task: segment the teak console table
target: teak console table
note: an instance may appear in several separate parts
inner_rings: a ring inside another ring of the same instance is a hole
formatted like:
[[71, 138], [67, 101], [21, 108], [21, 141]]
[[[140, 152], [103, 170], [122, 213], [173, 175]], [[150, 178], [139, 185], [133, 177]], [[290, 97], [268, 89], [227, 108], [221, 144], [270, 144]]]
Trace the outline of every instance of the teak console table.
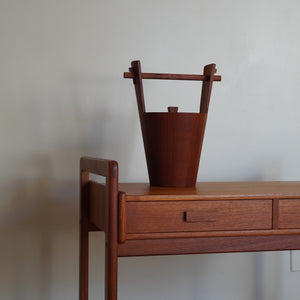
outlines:
[[[83, 157], [80, 164], [81, 192], [80, 219], [80, 300], [88, 300], [88, 244], [90, 231], [105, 231], [105, 300], [117, 300], [117, 287], [118, 257], [184, 254], [259, 251], [288, 250], [300, 249], [300, 182], [198, 182], [195, 188], [167, 188], [151, 187], [147, 184], [139, 183], [118, 183], [118, 165], [116, 161]], [[102, 184], [89, 180], [89, 172], [106, 177], [106, 182]]]

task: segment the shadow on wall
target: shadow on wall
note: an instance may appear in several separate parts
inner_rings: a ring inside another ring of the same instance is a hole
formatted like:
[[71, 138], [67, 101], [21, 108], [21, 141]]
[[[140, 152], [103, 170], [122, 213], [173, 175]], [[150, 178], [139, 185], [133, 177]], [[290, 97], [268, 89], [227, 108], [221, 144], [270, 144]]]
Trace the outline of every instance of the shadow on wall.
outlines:
[[69, 88], [72, 100], [71, 106], [73, 113], [77, 120], [76, 125], [80, 134], [80, 145], [84, 155], [99, 156], [99, 154], [102, 158], [113, 159], [123, 163], [120, 169], [120, 178], [129, 169], [135, 159], [133, 152], [136, 138], [136, 133], [140, 134], [140, 127], [139, 123], [135, 97], [132, 90], [130, 89], [132, 100], [129, 104], [126, 100], [128, 90], [128, 82], [125, 82], [122, 77], [122, 72], [117, 76], [92, 76], [76, 74], [71, 74], [67, 77], [66, 84]]
[[[114, 109], [117, 102], [107, 100], [117, 98], [110, 92], [114, 90], [110, 84], [100, 78], [69, 78], [59, 94], [46, 94], [20, 99], [18, 109], [10, 107], [13, 116], [19, 115], [23, 123], [11, 124], [12, 131], [7, 138], [7, 145], [0, 152], [6, 159], [4, 166], [7, 176], [2, 177], [0, 183], [1, 192], [0, 211], [0, 299], [11, 300], [27, 300], [74, 299], [78, 297], [78, 265], [79, 159], [81, 155], [102, 156], [118, 160], [117, 155], [131, 156], [129, 145], [125, 154], [117, 149], [128, 140], [122, 132], [131, 128], [134, 121], [128, 124], [122, 107], [118, 110]], [[97, 254], [102, 256], [104, 250], [101, 245]], [[122, 130], [124, 123], [127, 129]], [[100, 234], [101, 242], [104, 235]], [[24, 140], [26, 145], [21, 145]], [[18, 146], [18, 151], [14, 150]]]
[[31, 179], [21, 178], [12, 182], [4, 188], [4, 194], [10, 194], [6, 206], [0, 210], [0, 233], [1, 237], [0, 244], [0, 298], [7, 300], [41, 299], [45, 300], [56, 299], [75, 299], [78, 294], [78, 216], [79, 209], [78, 192], [78, 182], [74, 180], [54, 180], [51, 176], [50, 160], [46, 157], [33, 159], [36, 168], [41, 172], [37, 179]]

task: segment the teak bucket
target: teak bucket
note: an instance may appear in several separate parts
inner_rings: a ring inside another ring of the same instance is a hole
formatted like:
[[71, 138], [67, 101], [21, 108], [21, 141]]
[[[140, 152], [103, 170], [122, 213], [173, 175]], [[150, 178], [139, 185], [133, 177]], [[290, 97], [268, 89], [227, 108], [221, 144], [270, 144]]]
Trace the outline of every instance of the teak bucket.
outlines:
[[[216, 71], [215, 64], [211, 64], [204, 67], [204, 75], [146, 73], [141, 73], [141, 68], [140, 61], [133, 61], [129, 72], [124, 73], [124, 78], [133, 78], [136, 94], [140, 120], [142, 131], [148, 171], [151, 186], [172, 187], [194, 187], [196, 183], [198, 170], [208, 111], [212, 85], [212, 81], [221, 81], [221, 76], [214, 75]], [[178, 107], [168, 107], [168, 112], [146, 112], [145, 108], [142, 79], [159, 79], [182, 80], [196, 80], [203, 81], [200, 108], [200, 113], [184, 113], [178, 112]]]

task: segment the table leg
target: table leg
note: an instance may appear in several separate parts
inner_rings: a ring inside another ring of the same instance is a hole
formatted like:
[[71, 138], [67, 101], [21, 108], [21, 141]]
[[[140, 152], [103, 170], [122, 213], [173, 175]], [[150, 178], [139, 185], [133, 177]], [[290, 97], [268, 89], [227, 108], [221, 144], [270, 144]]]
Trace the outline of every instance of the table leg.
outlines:
[[118, 261], [116, 245], [112, 245], [115, 243], [109, 243], [108, 239], [108, 235], [106, 233], [105, 252], [105, 300], [117, 300], [118, 284], [118, 273]]
[[80, 243], [79, 247], [80, 249], [79, 272], [79, 300], [88, 300], [88, 277], [89, 255], [89, 231], [88, 208], [88, 188], [89, 174], [86, 172], [82, 172], [80, 175], [80, 238], [79, 236]]

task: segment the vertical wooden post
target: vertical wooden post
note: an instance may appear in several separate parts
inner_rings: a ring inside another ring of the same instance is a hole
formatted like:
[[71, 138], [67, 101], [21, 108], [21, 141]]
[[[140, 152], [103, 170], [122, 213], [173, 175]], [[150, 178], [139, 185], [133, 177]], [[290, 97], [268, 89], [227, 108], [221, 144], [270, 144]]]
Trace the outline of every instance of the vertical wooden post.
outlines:
[[134, 82], [136, 95], [138, 108], [140, 119], [142, 121], [143, 116], [142, 116], [145, 111], [145, 105], [143, 88], [142, 77], [141, 65], [140, 61], [133, 61], [131, 64], [131, 66], [130, 71], [133, 72], [134, 76], [133, 81]]
[[140, 61], [132, 61], [131, 63], [131, 67], [129, 70], [134, 74], [133, 81], [135, 89], [136, 96], [138, 109], [143, 139], [144, 141], [147, 139], [147, 135], [145, 133], [145, 126], [144, 115], [146, 111], [145, 104], [143, 88], [142, 74], [141, 65]]
[[117, 279], [118, 267], [117, 246], [118, 240], [118, 164], [114, 161], [109, 161], [109, 175], [106, 180], [107, 190], [107, 195], [108, 205], [106, 205], [105, 217], [106, 219], [105, 242], [105, 300], [117, 300], [118, 283]]
[[203, 82], [202, 87], [201, 97], [200, 108], [200, 113], [208, 113], [208, 111], [210, 99], [211, 94], [212, 86], [214, 79], [214, 75], [216, 72], [216, 66], [215, 64], [205, 65], [203, 73], [206, 78]]
[[79, 247], [80, 249], [79, 272], [79, 300], [88, 300], [88, 274], [89, 256], [88, 258], [89, 250], [89, 230], [88, 207], [88, 196], [89, 172], [84, 172], [80, 169], [80, 239], [80, 243]]

